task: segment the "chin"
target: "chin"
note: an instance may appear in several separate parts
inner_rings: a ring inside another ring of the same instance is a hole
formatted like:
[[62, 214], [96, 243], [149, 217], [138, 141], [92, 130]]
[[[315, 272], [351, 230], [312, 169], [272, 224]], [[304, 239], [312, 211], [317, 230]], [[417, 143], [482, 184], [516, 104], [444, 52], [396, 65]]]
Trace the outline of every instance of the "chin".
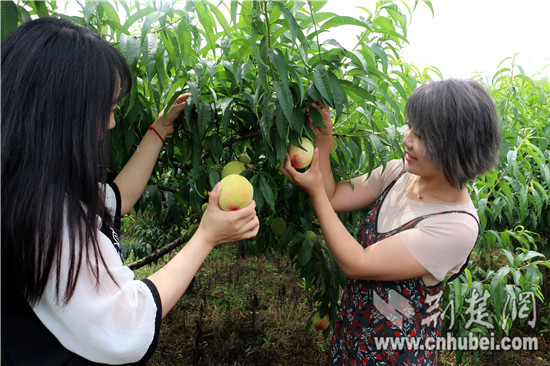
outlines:
[[415, 172], [414, 164], [412, 164], [408, 161], [405, 161], [405, 162], [404, 166], [407, 171], [408, 172], [413, 174], [417, 174]]

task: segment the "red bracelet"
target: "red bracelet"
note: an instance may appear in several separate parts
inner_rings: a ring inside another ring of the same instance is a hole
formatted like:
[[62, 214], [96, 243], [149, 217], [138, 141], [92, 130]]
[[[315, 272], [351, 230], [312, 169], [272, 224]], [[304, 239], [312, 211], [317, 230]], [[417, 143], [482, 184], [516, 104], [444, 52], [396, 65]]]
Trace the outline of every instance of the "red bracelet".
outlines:
[[151, 125], [150, 124], [149, 129], [154, 131], [161, 140], [163, 144], [163, 146], [166, 146], [166, 142], [165, 141], [159, 133], [153, 126], [154, 125]]

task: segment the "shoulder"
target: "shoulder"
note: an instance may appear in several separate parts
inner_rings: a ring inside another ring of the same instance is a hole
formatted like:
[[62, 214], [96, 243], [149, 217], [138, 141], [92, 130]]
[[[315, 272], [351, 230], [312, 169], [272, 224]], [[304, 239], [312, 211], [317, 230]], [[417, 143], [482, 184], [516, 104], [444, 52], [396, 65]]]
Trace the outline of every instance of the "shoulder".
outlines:
[[372, 173], [382, 177], [386, 181], [392, 181], [400, 175], [405, 169], [405, 165], [401, 159], [394, 159], [389, 161], [386, 165], [382, 165], [375, 169]]
[[378, 167], [370, 173], [363, 176], [369, 189], [376, 197], [380, 195], [385, 188], [393, 181], [401, 175], [404, 171], [404, 165], [402, 160], [399, 159], [395, 159], [388, 162], [385, 166], [383, 165]]
[[423, 233], [429, 236], [443, 239], [446, 238], [453, 238], [447, 242], [450, 242], [454, 245], [463, 245], [466, 250], [471, 250], [476, 241], [479, 234], [479, 220], [476, 212], [468, 210], [458, 210], [451, 210], [443, 211], [428, 215], [418, 223], [417, 228]]
[[457, 272], [466, 261], [477, 241], [479, 234], [478, 220], [469, 212], [448, 212], [446, 213], [438, 213], [425, 217], [413, 228], [399, 233], [405, 246], [418, 262], [422, 264], [438, 281], [442, 281], [447, 275]]

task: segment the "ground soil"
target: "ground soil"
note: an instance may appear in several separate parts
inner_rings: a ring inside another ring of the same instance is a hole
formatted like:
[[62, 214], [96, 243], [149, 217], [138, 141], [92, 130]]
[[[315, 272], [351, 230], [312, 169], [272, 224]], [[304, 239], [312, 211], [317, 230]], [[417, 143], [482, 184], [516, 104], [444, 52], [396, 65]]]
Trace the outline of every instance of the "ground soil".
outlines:
[[[268, 259], [251, 256], [241, 257], [237, 247], [223, 249], [212, 254], [197, 274], [190, 289], [163, 321], [158, 346], [149, 366], [178, 365], [197, 366], [232, 365], [236, 366], [323, 365], [326, 358], [331, 333], [330, 328], [324, 333], [308, 326], [315, 309], [311, 294], [305, 290], [303, 282], [285, 257]], [[539, 351], [505, 352], [486, 352], [478, 355], [478, 364], [482, 366], [498, 365], [527, 366], [535, 365], [550, 366], [550, 341], [547, 333], [541, 333], [529, 328], [515, 330], [516, 335], [536, 336], [539, 341]], [[437, 366], [457, 365], [457, 353], [440, 352]], [[476, 355], [465, 353], [460, 365], [476, 365]], [[138, 271], [138, 277], [147, 275]]]

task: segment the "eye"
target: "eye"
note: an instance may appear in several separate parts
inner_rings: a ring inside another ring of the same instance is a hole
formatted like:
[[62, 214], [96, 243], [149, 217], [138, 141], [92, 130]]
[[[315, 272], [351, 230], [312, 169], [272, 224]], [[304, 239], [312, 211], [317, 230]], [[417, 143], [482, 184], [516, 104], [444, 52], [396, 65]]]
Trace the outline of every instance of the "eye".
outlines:
[[421, 136], [416, 129], [413, 128], [409, 122], [407, 122], [406, 127], [406, 128], [410, 131], [419, 139], [421, 139]]

